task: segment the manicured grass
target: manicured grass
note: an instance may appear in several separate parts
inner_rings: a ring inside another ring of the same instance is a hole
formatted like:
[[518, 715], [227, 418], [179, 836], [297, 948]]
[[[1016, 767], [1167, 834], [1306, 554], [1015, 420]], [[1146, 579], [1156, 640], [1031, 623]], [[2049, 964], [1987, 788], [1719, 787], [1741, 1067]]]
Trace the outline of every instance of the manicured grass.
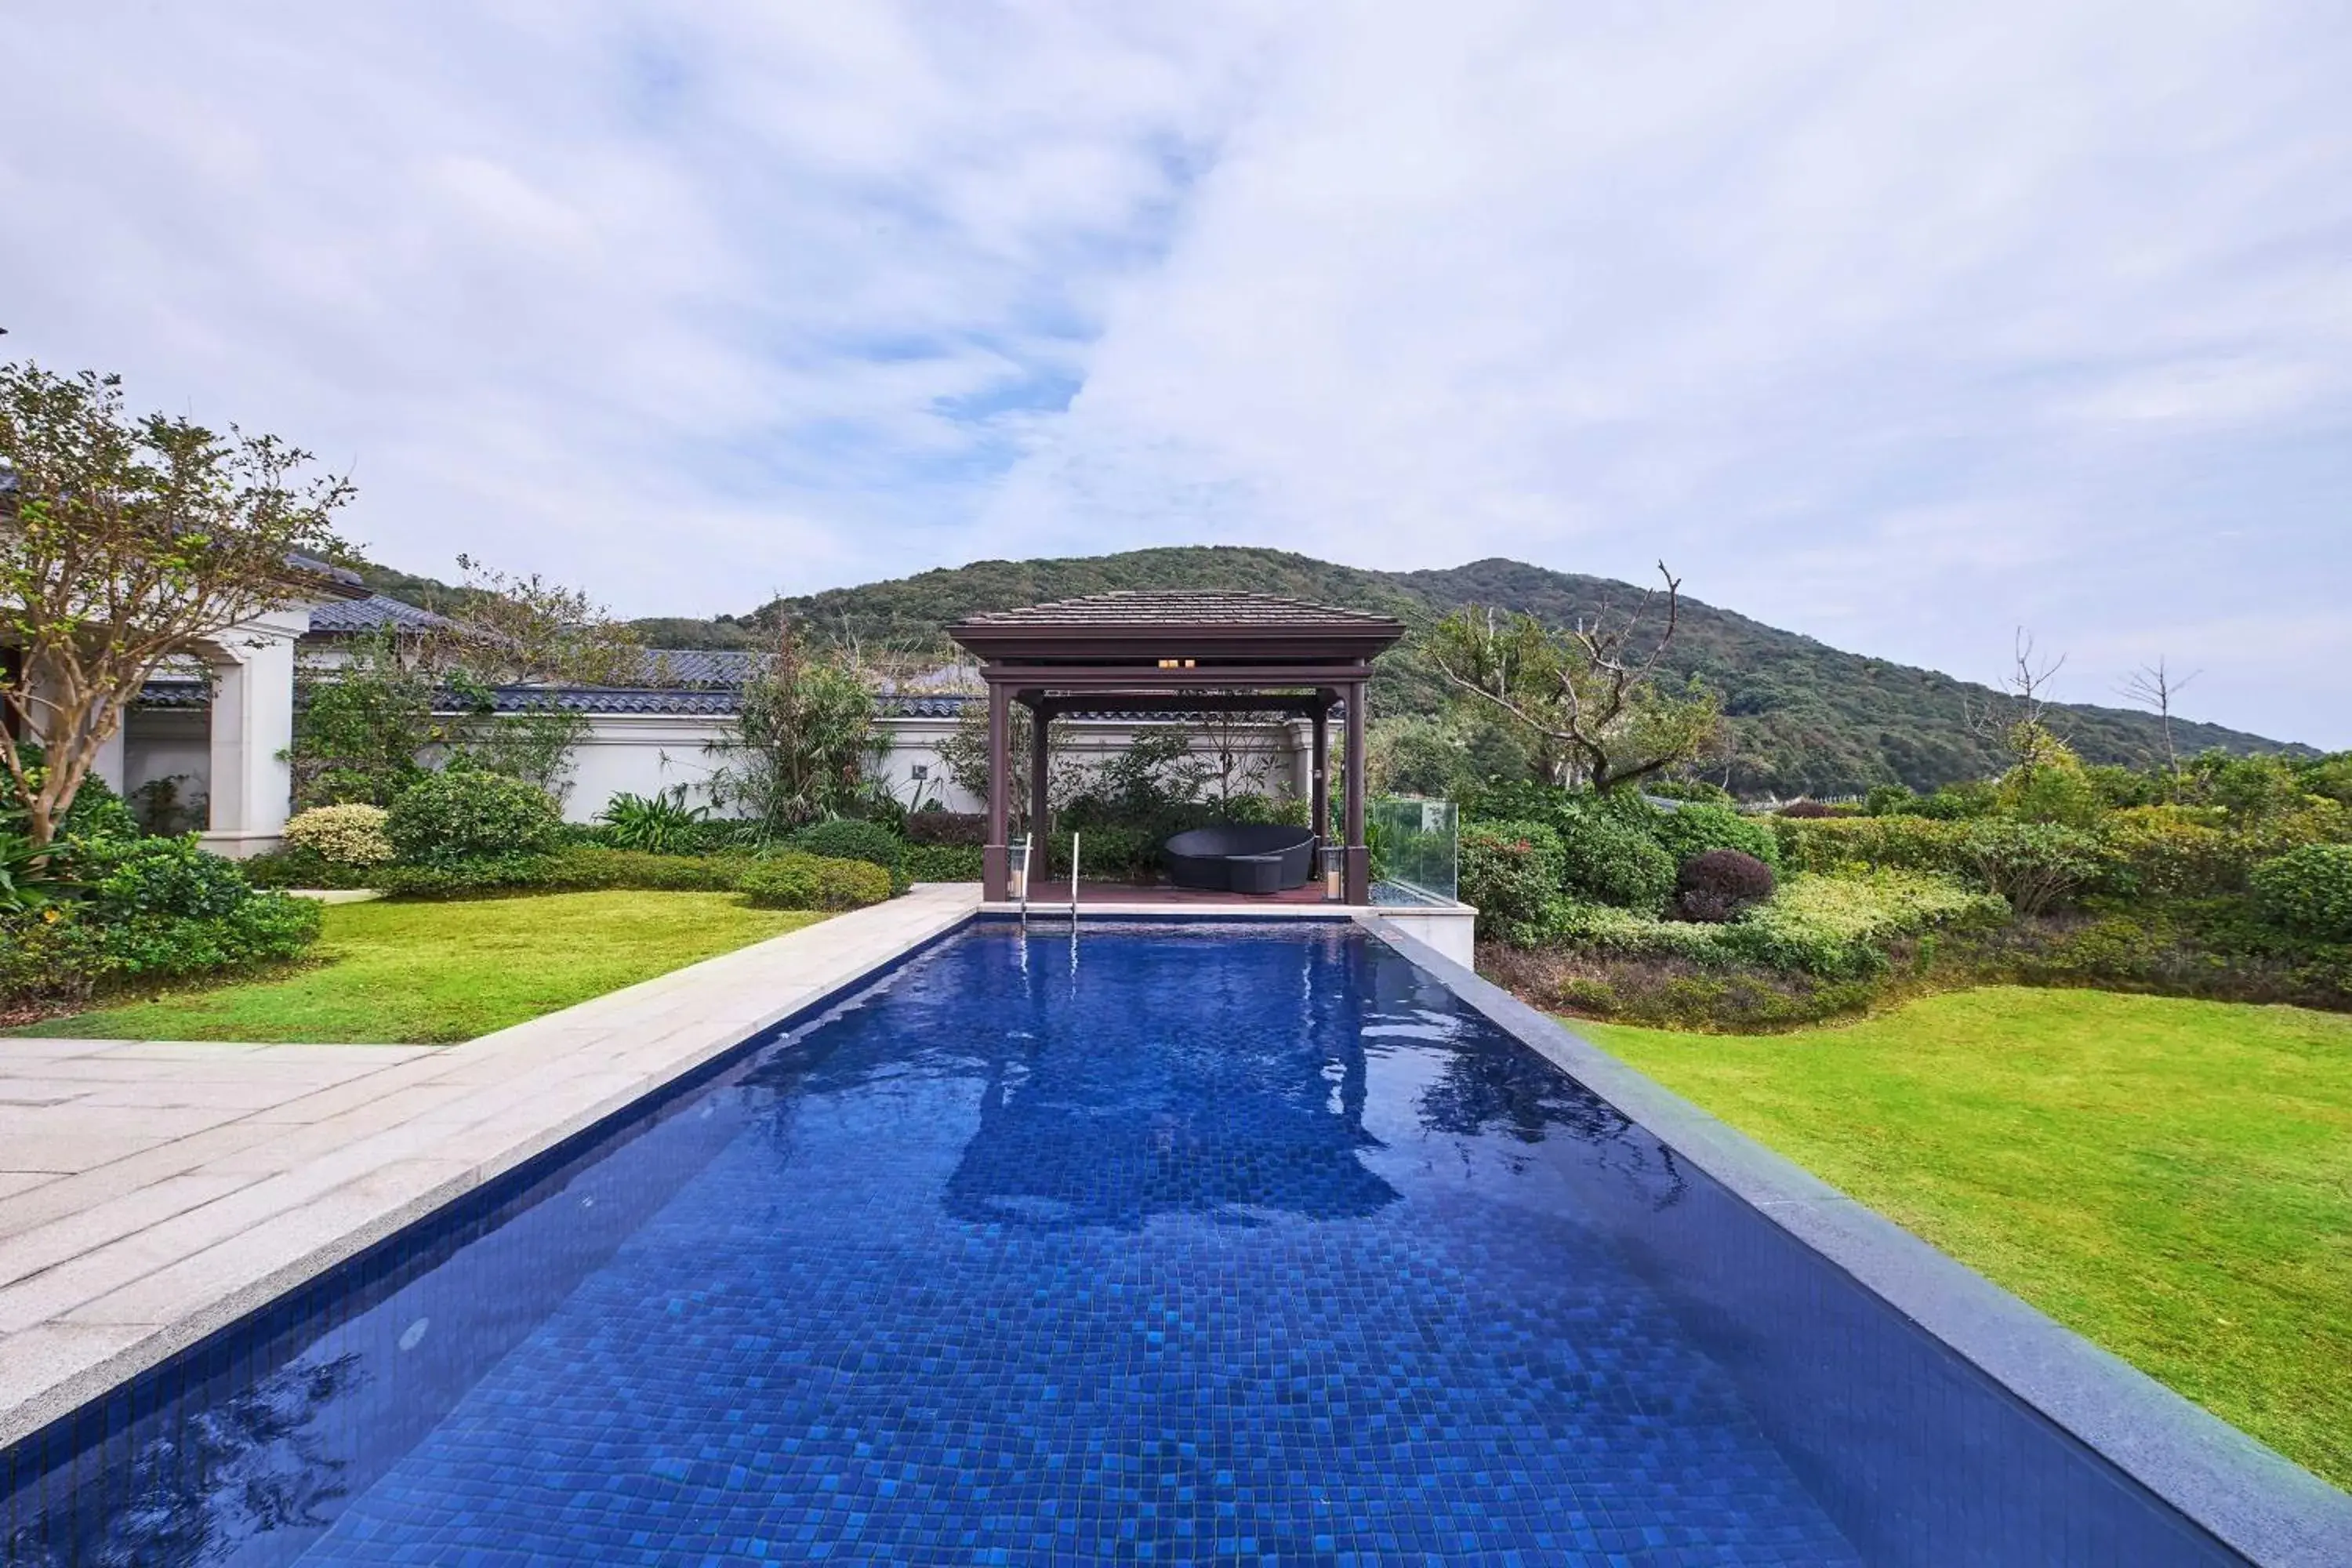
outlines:
[[1576, 1023], [1612, 1051], [2338, 1486], [2352, 1487], [2352, 1017], [2303, 1010], [2074, 991], [1998, 987], [1933, 996], [1857, 1024], [1770, 1037], [1725, 1037]]
[[751, 909], [732, 893], [600, 891], [435, 903], [375, 902], [329, 906], [314, 963], [281, 976], [184, 992], [37, 1025], [17, 1033], [95, 1037], [429, 1044], [467, 1039], [818, 921], [822, 914]]

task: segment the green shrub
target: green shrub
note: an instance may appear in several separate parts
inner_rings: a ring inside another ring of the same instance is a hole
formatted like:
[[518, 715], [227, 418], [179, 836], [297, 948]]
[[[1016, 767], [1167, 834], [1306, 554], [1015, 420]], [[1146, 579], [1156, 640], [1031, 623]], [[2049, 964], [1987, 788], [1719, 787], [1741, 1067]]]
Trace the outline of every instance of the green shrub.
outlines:
[[824, 858], [862, 860], [894, 870], [902, 861], [907, 842], [881, 824], [857, 819], [837, 818], [809, 825], [789, 835], [783, 842], [789, 849]]
[[754, 862], [748, 855], [680, 856], [572, 845], [551, 854], [478, 858], [442, 867], [394, 866], [377, 868], [368, 882], [394, 897], [415, 899], [461, 898], [527, 891], [558, 892], [621, 889], [683, 891], [735, 891]]
[[1972, 869], [1966, 852], [1966, 824], [1906, 814], [1874, 817], [1797, 819], [1777, 816], [1771, 824], [1780, 853], [1779, 861], [1783, 871], [1825, 874], [1859, 868], [1895, 868], [1963, 875]]
[[362, 867], [389, 862], [395, 853], [384, 829], [388, 814], [382, 808], [361, 803], [317, 807], [299, 813], [287, 823], [285, 842], [292, 847], [308, 850], [331, 865]]
[[409, 866], [452, 869], [472, 860], [508, 860], [545, 855], [558, 848], [563, 837], [561, 813], [554, 800], [537, 786], [497, 774], [471, 770], [451, 770], [430, 774], [411, 785], [395, 799], [388, 814], [384, 830], [400, 860]]
[[75, 863], [88, 892], [73, 918], [89, 935], [98, 976], [173, 977], [299, 955], [319, 934], [321, 910], [317, 902], [255, 892], [236, 863], [203, 851], [194, 835], [184, 837], [101, 841], [79, 850]]
[[362, 889], [377, 886], [385, 868], [382, 866], [356, 866], [333, 863], [309, 848], [289, 845], [246, 858], [238, 864], [250, 885], [259, 889]]
[[2249, 848], [2241, 837], [2226, 833], [2200, 819], [2200, 814], [2186, 807], [2154, 805], [2111, 812], [2101, 824], [2102, 862], [2097, 890], [2119, 897], [2199, 897], [2238, 891], [2244, 887], [2249, 868]]
[[908, 814], [905, 824], [906, 836], [911, 845], [982, 847], [985, 842], [986, 818], [983, 813], [927, 809]]
[[983, 852], [981, 846], [946, 843], [915, 843], [908, 847], [900, 868], [910, 882], [971, 882], [982, 880], [983, 873]]
[[1673, 893], [1677, 868], [1674, 856], [1649, 833], [1601, 809], [1588, 808], [1566, 810], [1553, 820], [1564, 851], [1566, 888], [1597, 901], [1642, 913], [1654, 913], [1663, 909]]
[[1985, 818], [1968, 823], [1963, 833], [1962, 854], [1990, 890], [2003, 896], [2019, 915], [2031, 918], [2064, 902], [2094, 881], [2102, 868], [2100, 840], [2085, 831], [2057, 825]]
[[1717, 805], [1692, 803], [1673, 810], [1651, 810], [1644, 824], [1678, 866], [1711, 850], [1732, 849], [1777, 868], [1780, 861], [1780, 847], [1774, 830], [1767, 822], [1741, 816], [1736, 812]]
[[881, 902], [892, 895], [891, 875], [885, 868], [865, 860], [827, 858], [789, 851], [757, 861], [744, 873], [740, 886], [754, 907], [797, 910], [849, 910]]
[[1945, 927], [1983, 928], [2007, 920], [2005, 902], [1936, 875], [1904, 870], [1850, 875], [1794, 877], [1780, 885], [1771, 897], [1727, 924], [1714, 925], [1662, 920], [1591, 902], [1560, 900], [1545, 912], [1545, 942], [1629, 957], [1668, 958], [1718, 968], [1742, 964], [1827, 979], [1865, 979], [1886, 972], [1886, 948], [1902, 939]]
[[2352, 845], [2325, 844], [2305, 847], [2261, 862], [2253, 870], [2251, 879], [2258, 908], [2270, 921], [2296, 933], [2325, 942], [2352, 943]]
[[47, 909], [0, 913], [0, 1001], [17, 1005], [27, 1003], [75, 1005], [88, 997], [102, 973], [95, 930], [81, 923], [71, 907], [52, 906]]
[[[1080, 875], [1087, 879], [1140, 880], [1150, 877], [1160, 865], [1160, 847], [1164, 839], [1147, 829], [1109, 826], [1091, 826], [1079, 831]], [[1048, 863], [1050, 876], [1066, 877], [1070, 872], [1072, 832], [1056, 827], [1050, 838]]]
[[1919, 798], [1912, 789], [1901, 784], [1886, 784], [1872, 787], [1865, 795], [1864, 811], [1867, 816], [1874, 817], [1899, 814], [1916, 804]]
[[[1665, 816], [1626, 790], [1605, 798], [1591, 793], [1519, 782], [1491, 786], [1475, 796], [1471, 820], [1542, 823], [1556, 833], [1564, 853], [1563, 889], [1571, 900], [1605, 904], [1652, 914], [1663, 910], [1673, 893], [1677, 860], [1657, 837], [1654, 827]], [[1711, 814], [1718, 808], [1701, 805], [1684, 808]]]
[[86, 911], [99, 924], [109, 924], [150, 915], [204, 920], [225, 917], [255, 895], [236, 863], [202, 849], [195, 835], [178, 838], [106, 840], [81, 848], [75, 857], [76, 870], [87, 891]]
[[1565, 854], [1556, 831], [1542, 822], [1478, 821], [1463, 825], [1459, 837], [1459, 897], [1477, 910], [1478, 935], [1520, 946], [1533, 945], [1539, 938], [1546, 908], [1559, 899], [1566, 870]]
[[622, 791], [613, 795], [599, 815], [605, 842], [613, 848], [662, 854], [689, 854], [704, 847], [702, 831], [710, 812], [707, 805], [687, 805], [685, 784], [649, 797]]
[[1939, 928], [1986, 929], [2007, 921], [2009, 910], [2000, 898], [1976, 891], [1950, 878], [1914, 871], [1883, 870], [1859, 875], [1796, 877], [1782, 885], [1772, 899], [1718, 931], [1726, 954], [1768, 967], [1832, 978], [1859, 979], [1885, 972], [1887, 948], [1895, 942]]

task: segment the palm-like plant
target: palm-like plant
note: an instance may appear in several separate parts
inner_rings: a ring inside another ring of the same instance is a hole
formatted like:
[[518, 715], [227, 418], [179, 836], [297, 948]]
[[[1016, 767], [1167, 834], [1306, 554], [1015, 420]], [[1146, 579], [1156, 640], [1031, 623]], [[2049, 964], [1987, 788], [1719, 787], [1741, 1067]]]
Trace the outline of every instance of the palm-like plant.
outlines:
[[692, 849], [709, 814], [709, 806], [686, 805], [687, 786], [681, 784], [647, 797], [626, 792], [614, 795], [600, 815], [600, 820], [608, 829], [607, 838], [615, 847], [660, 854], [686, 853]]
[[37, 845], [29, 837], [17, 832], [0, 830], [0, 914], [32, 914], [58, 905], [80, 890], [80, 886], [63, 874], [63, 851], [56, 846]]

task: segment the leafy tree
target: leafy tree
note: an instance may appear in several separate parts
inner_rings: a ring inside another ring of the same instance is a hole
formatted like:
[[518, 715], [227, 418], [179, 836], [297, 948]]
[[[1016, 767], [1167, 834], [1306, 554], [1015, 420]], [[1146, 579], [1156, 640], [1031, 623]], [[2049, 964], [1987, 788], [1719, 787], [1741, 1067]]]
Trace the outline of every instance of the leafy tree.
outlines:
[[740, 806], [763, 837], [780, 837], [797, 826], [830, 816], [852, 815], [866, 798], [866, 773], [888, 744], [876, 725], [873, 693], [858, 671], [835, 659], [806, 658], [798, 650], [789, 623], [778, 634], [776, 651], [744, 682], [740, 710], [728, 736], [711, 747], [723, 760], [711, 779], [712, 798], [721, 806]]
[[460, 646], [454, 660], [482, 684], [494, 686], [530, 682], [555, 682], [592, 686], [640, 685], [661, 671], [635, 634], [585, 592], [550, 583], [536, 573], [525, 575], [495, 569], [463, 553], [457, 560], [467, 577], [468, 596], [447, 637]]
[[[216, 432], [184, 417], [129, 415], [116, 375], [54, 374], [29, 363], [0, 365], [0, 637], [17, 652], [0, 677], [0, 700], [16, 724], [0, 728], [0, 760], [26, 809], [26, 836], [37, 848], [47, 845], [130, 703], [161, 661], [305, 596], [310, 585], [302, 561], [343, 553], [331, 520], [353, 491], [341, 477], [305, 477], [311, 456], [270, 436]], [[42, 737], [48, 759], [37, 780], [12, 730]]]
[[1603, 792], [1638, 782], [1700, 756], [1717, 739], [1723, 720], [1719, 697], [1696, 678], [1676, 687], [1660, 680], [1661, 663], [1674, 640], [1680, 620], [1679, 582], [1660, 563], [1664, 584], [1662, 626], [1648, 628], [1659, 596], [1650, 592], [1628, 613], [1581, 617], [1567, 628], [1549, 627], [1532, 615], [1463, 609], [1437, 623], [1423, 645], [1433, 665], [1455, 690], [1506, 715], [1537, 738], [1547, 773], [1554, 784], [1585, 784]]

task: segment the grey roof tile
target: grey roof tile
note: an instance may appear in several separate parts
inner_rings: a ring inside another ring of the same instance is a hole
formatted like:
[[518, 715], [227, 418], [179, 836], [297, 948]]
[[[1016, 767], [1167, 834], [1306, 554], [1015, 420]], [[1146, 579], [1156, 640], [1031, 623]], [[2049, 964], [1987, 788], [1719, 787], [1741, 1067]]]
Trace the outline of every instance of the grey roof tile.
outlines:
[[1362, 628], [1394, 625], [1391, 617], [1373, 613], [1262, 594], [1235, 592], [1143, 590], [1114, 592], [970, 616], [961, 624], [976, 627], [1081, 626], [1174, 628], [1187, 626], [1283, 628]]

